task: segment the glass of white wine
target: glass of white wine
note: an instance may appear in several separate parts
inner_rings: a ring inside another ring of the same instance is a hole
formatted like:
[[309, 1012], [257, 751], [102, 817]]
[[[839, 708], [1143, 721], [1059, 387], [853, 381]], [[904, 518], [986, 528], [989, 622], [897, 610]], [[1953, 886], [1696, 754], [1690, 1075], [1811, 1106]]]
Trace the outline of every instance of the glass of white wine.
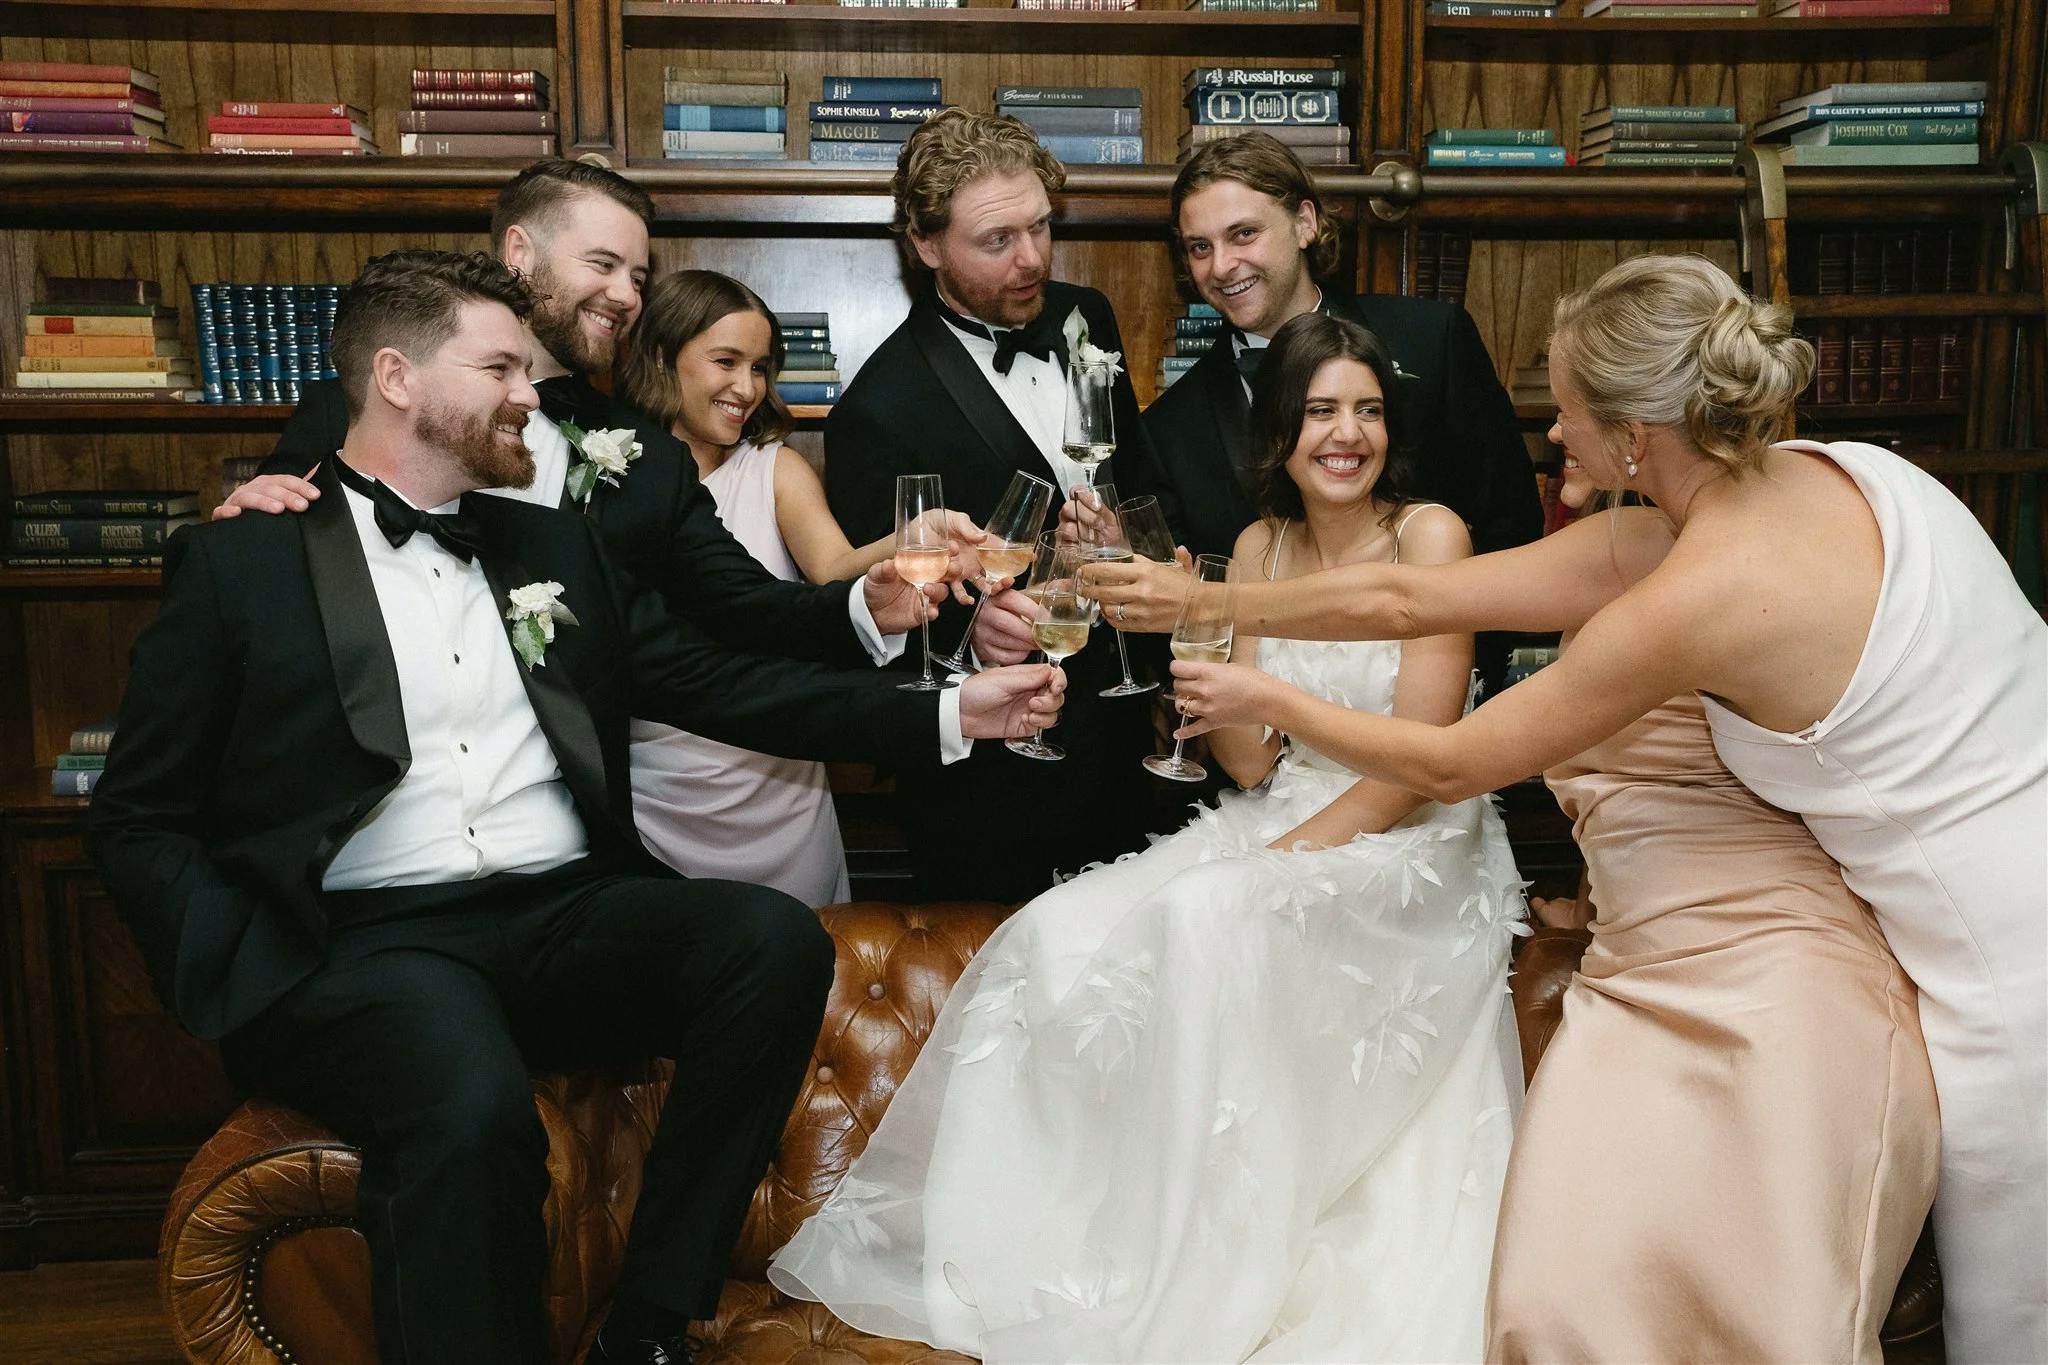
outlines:
[[[1177, 660], [1191, 662], [1228, 662], [1233, 641], [1235, 615], [1233, 561], [1226, 556], [1202, 555], [1195, 560], [1195, 570], [1171, 637], [1171, 651]], [[1193, 782], [1207, 778], [1207, 770], [1200, 764], [1183, 757], [1184, 740], [1177, 737], [1171, 756], [1153, 755], [1141, 760], [1148, 771], [1170, 780]]]
[[1098, 468], [1114, 455], [1116, 444], [1113, 403], [1114, 381], [1118, 369], [1114, 361], [1083, 362], [1069, 361], [1067, 373], [1067, 395], [1063, 439], [1063, 454], [1081, 467], [1086, 485], [1093, 489]]
[[[1056, 666], [1085, 646], [1092, 623], [1093, 604], [1080, 595], [1078, 571], [1082, 562], [1080, 546], [1059, 542], [1055, 534], [1047, 533], [1040, 541], [1030, 584], [1026, 591], [1034, 606], [1033, 635], [1037, 645]], [[1006, 747], [1022, 756], [1051, 761], [1065, 758], [1065, 751], [1037, 736], [1006, 741]]]
[[[896, 477], [896, 536], [893, 562], [899, 576], [922, 591], [928, 584], [945, 581], [951, 558], [941, 478], [930, 474], [907, 474]], [[920, 678], [899, 685], [901, 690], [926, 691], [940, 690], [945, 685], [934, 678], [929, 643], [929, 619], [922, 619], [923, 672]]]
[[956, 651], [937, 662], [954, 673], [971, 673], [975, 671], [972, 649], [975, 625], [998, 579], [1020, 580], [1033, 566], [1037, 544], [1055, 492], [1052, 483], [1022, 471], [1017, 471], [983, 528], [989, 537], [977, 550], [981, 571], [977, 578], [982, 589]]
[[[1098, 510], [1079, 524], [1078, 540], [1084, 564], [1127, 562], [1133, 558], [1133, 547], [1122, 518], [1115, 485], [1103, 482], [1092, 490], [1100, 505]], [[1158, 690], [1157, 682], [1138, 682], [1133, 679], [1125, 641], [1121, 632], [1115, 634], [1122, 674], [1121, 682], [1099, 689], [1098, 695], [1109, 698], [1139, 695]], [[1099, 607], [1090, 600], [1099, 620]]]

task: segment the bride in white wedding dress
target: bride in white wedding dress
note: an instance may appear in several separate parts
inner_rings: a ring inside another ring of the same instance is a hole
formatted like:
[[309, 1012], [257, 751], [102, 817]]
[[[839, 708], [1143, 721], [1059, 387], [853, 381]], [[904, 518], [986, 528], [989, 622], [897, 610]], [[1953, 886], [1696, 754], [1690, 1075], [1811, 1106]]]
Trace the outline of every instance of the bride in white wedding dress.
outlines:
[[[1444, 807], [1358, 776], [1281, 736], [1217, 731], [1213, 753], [1247, 787], [1142, 853], [1090, 870], [1032, 901], [1002, 926], [967, 968], [882, 1123], [833, 1196], [773, 1261], [770, 1280], [872, 1334], [923, 1341], [994, 1361], [1478, 1361], [1493, 1230], [1522, 1078], [1506, 977], [1511, 935], [1521, 931], [1522, 890], [1500, 821], [1484, 798]], [[1351, 323], [1309, 314], [1277, 334], [1254, 391], [1253, 426], [1268, 517], [1239, 538], [1240, 571], [1285, 577], [1369, 559], [1435, 563], [1471, 554], [1463, 524], [1445, 508], [1406, 501], [1391, 363], [1375, 338]], [[1472, 643], [1469, 636], [1396, 643], [1238, 640], [1236, 656], [1313, 693], [1358, 708], [1449, 724], [1465, 707]]]

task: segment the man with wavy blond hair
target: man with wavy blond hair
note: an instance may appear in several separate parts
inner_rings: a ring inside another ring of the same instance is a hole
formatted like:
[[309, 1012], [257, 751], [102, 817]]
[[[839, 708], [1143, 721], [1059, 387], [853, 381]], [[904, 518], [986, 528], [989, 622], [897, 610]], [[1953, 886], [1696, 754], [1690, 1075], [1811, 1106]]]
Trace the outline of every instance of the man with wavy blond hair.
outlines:
[[[1065, 492], [1082, 483], [1082, 469], [1062, 455], [1068, 335], [1081, 327], [1092, 346], [1119, 354], [1124, 348], [1110, 302], [1096, 289], [1051, 279], [1051, 196], [1063, 186], [1066, 172], [1022, 121], [949, 108], [920, 126], [902, 148], [894, 181], [896, 230], [913, 299], [909, 315], [865, 363], [826, 425], [826, 482], [831, 509], [856, 543], [890, 533], [896, 475], [941, 474], [950, 509], [987, 517], [1017, 470], [1051, 480]], [[1071, 681], [1060, 733], [1069, 758], [1052, 765], [986, 745], [946, 773], [904, 773], [904, 812], [920, 893], [1022, 900], [1051, 885], [1054, 873], [1143, 846], [1149, 792], [1139, 764], [1150, 743], [1149, 703], [1141, 698], [1101, 699], [1095, 694], [1118, 677], [1115, 648], [1106, 637], [1067, 662]], [[1174, 515], [1173, 492], [1147, 439], [1127, 373], [1118, 375], [1113, 400], [1117, 453], [1101, 473], [1126, 498], [1155, 493]], [[976, 643], [983, 663], [1015, 663], [1030, 645], [1015, 613], [992, 609], [981, 614]], [[976, 838], [960, 824], [963, 810], [1005, 822], [1002, 839]], [[948, 644], [965, 623], [960, 611], [935, 632]]]

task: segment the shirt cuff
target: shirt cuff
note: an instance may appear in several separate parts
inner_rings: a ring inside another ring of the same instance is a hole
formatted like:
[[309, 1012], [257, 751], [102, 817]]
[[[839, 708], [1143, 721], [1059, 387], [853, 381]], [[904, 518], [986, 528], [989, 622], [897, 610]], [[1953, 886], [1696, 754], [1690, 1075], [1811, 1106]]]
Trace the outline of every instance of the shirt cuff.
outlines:
[[859, 640], [877, 666], [887, 665], [903, 653], [907, 643], [907, 634], [884, 635], [878, 627], [866, 602], [864, 588], [866, 577], [862, 575], [854, 579], [849, 606], [849, 614]]
[[973, 741], [964, 737], [961, 719], [961, 689], [957, 686], [946, 688], [939, 697], [940, 758], [942, 765], [952, 764], [968, 756], [972, 748]]

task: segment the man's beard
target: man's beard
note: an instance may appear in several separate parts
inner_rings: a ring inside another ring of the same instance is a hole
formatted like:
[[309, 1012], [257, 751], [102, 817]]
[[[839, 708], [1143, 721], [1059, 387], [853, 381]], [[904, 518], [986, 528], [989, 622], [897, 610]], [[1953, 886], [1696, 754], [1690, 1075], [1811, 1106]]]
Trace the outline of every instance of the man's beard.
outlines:
[[944, 280], [945, 293], [958, 301], [966, 315], [991, 325], [1007, 328], [1023, 327], [1035, 320], [1044, 307], [1043, 277], [1041, 277], [1039, 293], [1027, 304], [1016, 301], [1005, 286], [979, 293], [960, 288], [959, 282], [949, 278]]
[[515, 448], [501, 442], [497, 424], [524, 424], [525, 414], [516, 408], [506, 407], [487, 417], [464, 413], [449, 406], [430, 404], [424, 407], [417, 418], [416, 435], [422, 443], [447, 452], [477, 488], [527, 488], [537, 473], [534, 458], [521, 439]]
[[533, 336], [558, 362], [573, 372], [586, 376], [609, 374], [615, 358], [617, 334], [595, 339], [585, 334], [579, 320], [581, 301], [566, 299], [549, 268], [537, 263], [530, 279], [536, 303], [527, 321]]

